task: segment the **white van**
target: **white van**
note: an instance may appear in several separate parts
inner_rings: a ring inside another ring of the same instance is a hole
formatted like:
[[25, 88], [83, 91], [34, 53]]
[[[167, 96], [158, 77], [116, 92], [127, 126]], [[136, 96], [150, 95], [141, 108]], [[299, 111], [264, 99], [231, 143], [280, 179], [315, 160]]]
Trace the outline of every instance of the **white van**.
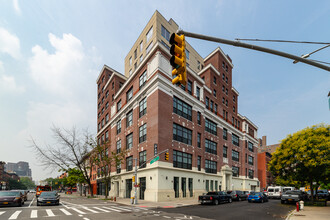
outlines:
[[295, 190], [295, 187], [289, 187], [287, 186], [282, 188], [282, 192], [285, 193], [287, 191], [291, 190]]
[[268, 187], [267, 191], [268, 193], [268, 198], [275, 198], [280, 199], [282, 194], [283, 188], [282, 186], [276, 186], [272, 187]]

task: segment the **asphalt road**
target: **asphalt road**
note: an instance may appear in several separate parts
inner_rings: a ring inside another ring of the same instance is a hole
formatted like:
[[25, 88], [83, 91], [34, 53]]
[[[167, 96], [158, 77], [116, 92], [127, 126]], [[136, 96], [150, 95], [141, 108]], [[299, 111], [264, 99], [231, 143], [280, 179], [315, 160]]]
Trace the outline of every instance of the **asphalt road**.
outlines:
[[269, 200], [269, 202], [261, 203], [249, 203], [246, 201], [242, 201], [230, 203], [221, 204], [217, 206], [213, 205], [202, 205], [186, 206], [174, 209], [153, 209], [156, 211], [165, 211], [169, 213], [176, 213], [185, 214], [191, 216], [197, 216], [202, 218], [213, 219], [238, 220], [242, 219], [246, 220], [253, 219], [253, 220], [260, 219], [264, 220], [285, 219], [286, 217], [295, 207], [294, 205], [281, 204], [280, 200]]

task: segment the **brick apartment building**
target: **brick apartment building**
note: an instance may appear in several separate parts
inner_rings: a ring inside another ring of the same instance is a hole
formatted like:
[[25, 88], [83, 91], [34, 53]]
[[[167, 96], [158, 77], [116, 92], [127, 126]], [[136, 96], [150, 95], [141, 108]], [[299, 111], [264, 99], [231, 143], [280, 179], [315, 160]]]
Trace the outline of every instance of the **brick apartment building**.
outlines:
[[[111, 181], [110, 196], [116, 196], [130, 198], [133, 194], [134, 189], [132, 179], [134, 172], [134, 158], [138, 158], [138, 165], [151, 158], [157, 153], [169, 149], [169, 161], [165, 160], [164, 154], [160, 156], [160, 160], [150, 165], [149, 163], [138, 171], [138, 199], [144, 199], [150, 201], [160, 201], [173, 200], [177, 198], [196, 197], [208, 191], [233, 189], [242, 190], [259, 190], [259, 182], [257, 176], [257, 127], [246, 117], [238, 113], [238, 91], [232, 87], [232, 60], [219, 47], [203, 59], [187, 42], [187, 68], [188, 82], [186, 87], [172, 85], [169, 45], [170, 34], [178, 30], [178, 26], [171, 18], [168, 22], [157, 10], [140, 35], [125, 59], [125, 76], [104, 64], [96, 82], [98, 86], [98, 132], [97, 136], [99, 144], [110, 141], [110, 151], [119, 151], [123, 149], [131, 149], [126, 159], [118, 168], [110, 171], [117, 178]], [[94, 193], [103, 194], [105, 190], [101, 178], [98, 174], [98, 167], [93, 167], [92, 181]]]

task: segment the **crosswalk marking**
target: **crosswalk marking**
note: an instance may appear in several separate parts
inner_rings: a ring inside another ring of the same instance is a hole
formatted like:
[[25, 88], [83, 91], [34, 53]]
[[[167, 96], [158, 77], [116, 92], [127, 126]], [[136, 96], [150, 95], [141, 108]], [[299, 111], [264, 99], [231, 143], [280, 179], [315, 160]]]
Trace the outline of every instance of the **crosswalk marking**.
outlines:
[[1, 215], [6, 212], [4, 211], [2, 212], [0, 212], [0, 216]]
[[123, 208], [118, 206], [112, 206], [112, 208], [113, 208], [126, 211], [131, 211], [131, 210], [127, 208]]
[[52, 213], [51, 209], [46, 209], [46, 211], [49, 217], [50, 215], [51, 217], [55, 216], [53, 212]]
[[73, 210], [79, 213], [80, 214], [86, 214], [86, 213], [79, 210], [75, 208], [70, 208]]
[[37, 218], [37, 210], [33, 210], [32, 209], [30, 218]]
[[60, 209], [64, 214], [69, 215], [73, 215], [65, 209]]
[[107, 210], [97, 207], [93, 207], [93, 208], [107, 213], [111, 211]]
[[108, 209], [109, 210], [119, 212], [123, 212], [120, 210], [114, 209], [112, 208], [103, 206], [102, 208]]
[[18, 215], [23, 211], [21, 209], [20, 211], [16, 211], [15, 213], [10, 216], [9, 220], [16, 219], [17, 219]]
[[83, 207], [84, 209], [94, 213], [100, 213], [97, 211], [93, 210], [86, 207]]

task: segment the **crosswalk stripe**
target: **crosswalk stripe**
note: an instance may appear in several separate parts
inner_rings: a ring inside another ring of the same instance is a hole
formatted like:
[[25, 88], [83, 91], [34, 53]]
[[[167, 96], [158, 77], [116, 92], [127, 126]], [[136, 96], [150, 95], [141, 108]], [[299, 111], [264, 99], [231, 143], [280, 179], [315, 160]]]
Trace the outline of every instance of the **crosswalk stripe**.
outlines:
[[120, 210], [114, 209], [112, 208], [103, 206], [102, 208], [108, 209], [109, 210], [119, 212], [123, 212]]
[[83, 207], [84, 209], [94, 213], [99, 213], [99, 212], [86, 207]]
[[133, 211], [128, 208], [125, 208], [116, 206], [112, 206], [112, 208], [113, 208], [126, 211]]
[[86, 214], [86, 213], [79, 210], [75, 208], [70, 208], [73, 210], [79, 213], [80, 214]]
[[60, 209], [64, 214], [69, 215], [73, 215], [65, 209]]
[[37, 210], [33, 210], [32, 209], [30, 218], [37, 218]]
[[105, 212], [109, 212], [111, 211], [107, 210], [97, 207], [92, 207], [95, 209]]
[[17, 219], [18, 215], [23, 211], [21, 210], [19, 211], [17, 211], [10, 216], [9, 220], [16, 219]]
[[53, 212], [49, 209], [46, 209], [46, 213], [47, 211], [48, 216], [53, 216], [51, 217], [55, 216]]
[[4, 211], [2, 212], [0, 212], [0, 216], [1, 215], [6, 212]]

